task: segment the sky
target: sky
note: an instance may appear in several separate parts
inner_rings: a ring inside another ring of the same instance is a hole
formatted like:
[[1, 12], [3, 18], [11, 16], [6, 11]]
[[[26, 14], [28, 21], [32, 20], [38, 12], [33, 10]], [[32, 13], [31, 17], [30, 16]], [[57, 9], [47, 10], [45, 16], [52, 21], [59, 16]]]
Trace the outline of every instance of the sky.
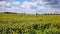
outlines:
[[13, 12], [20, 13], [33, 14], [37, 14], [35, 13], [42, 14], [46, 14], [44, 13], [49, 14], [47, 13], [52, 14], [60, 14], [60, 0], [0, 0], [0, 12]]

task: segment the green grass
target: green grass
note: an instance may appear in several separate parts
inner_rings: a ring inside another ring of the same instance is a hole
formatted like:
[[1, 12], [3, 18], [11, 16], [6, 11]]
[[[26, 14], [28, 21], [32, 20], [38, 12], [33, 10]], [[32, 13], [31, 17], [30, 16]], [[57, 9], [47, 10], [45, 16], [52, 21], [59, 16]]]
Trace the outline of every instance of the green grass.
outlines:
[[30, 14], [32, 15], [28, 14], [0, 14], [0, 34], [60, 34], [60, 15], [34, 15]]

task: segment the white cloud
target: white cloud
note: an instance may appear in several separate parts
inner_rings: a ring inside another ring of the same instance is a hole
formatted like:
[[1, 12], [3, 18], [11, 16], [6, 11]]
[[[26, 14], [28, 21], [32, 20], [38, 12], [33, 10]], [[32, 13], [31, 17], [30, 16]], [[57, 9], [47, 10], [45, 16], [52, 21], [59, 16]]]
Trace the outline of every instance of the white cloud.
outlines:
[[[59, 13], [60, 10], [55, 8], [51, 8], [55, 6], [60, 6], [60, 4], [58, 5], [44, 5], [49, 2], [41, 2], [44, 0], [38, 0], [34, 2], [30, 2], [26, 1], [22, 3], [21, 3], [18, 1], [9, 2], [3, 1], [0, 2], [0, 9], [1, 9], [5, 11], [13, 12], [22, 13], [33, 14], [37, 13], [41, 14], [44, 13], [42, 14], [47, 13], [56, 13], [57, 10]], [[38, 6], [37, 3], [41, 4]], [[35, 0], [33, 0], [33, 1], [34, 1]], [[3, 8], [4, 9], [2, 9], [2, 8]], [[53, 9], [53, 10], [52, 11], [52, 9]], [[55, 10], [56, 10], [56, 11], [55, 12]]]
[[6, 6], [6, 2], [5, 1], [1, 1], [0, 4], [1, 8], [2, 7]]
[[19, 1], [15, 1], [13, 2], [12, 3], [12, 4], [17, 5], [21, 4], [20, 3]]
[[7, 2], [9, 3], [6, 3], [7, 6], [11, 6], [11, 3]]

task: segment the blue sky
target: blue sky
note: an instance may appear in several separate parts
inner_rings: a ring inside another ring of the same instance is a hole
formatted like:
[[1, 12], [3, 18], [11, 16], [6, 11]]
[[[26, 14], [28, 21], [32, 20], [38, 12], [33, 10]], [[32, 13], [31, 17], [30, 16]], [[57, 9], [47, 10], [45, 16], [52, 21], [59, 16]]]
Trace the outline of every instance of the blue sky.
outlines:
[[15, 1], [23, 2], [26, 0], [17, 0]]
[[39, 14], [52, 13], [56, 13], [60, 14], [60, 0], [0, 0], [0, 12], [10, 12], [23, 13], [30, 14], [34, 14], [38, 13]]

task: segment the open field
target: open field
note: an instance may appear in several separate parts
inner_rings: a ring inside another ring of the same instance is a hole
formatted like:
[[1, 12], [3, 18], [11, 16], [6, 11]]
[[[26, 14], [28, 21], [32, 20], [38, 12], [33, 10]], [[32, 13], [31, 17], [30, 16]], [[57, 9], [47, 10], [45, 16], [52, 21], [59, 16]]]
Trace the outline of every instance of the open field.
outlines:
[[0, 34], [60, 34], [60, 15], [37, 15], [23, 14], [0, 14]]

